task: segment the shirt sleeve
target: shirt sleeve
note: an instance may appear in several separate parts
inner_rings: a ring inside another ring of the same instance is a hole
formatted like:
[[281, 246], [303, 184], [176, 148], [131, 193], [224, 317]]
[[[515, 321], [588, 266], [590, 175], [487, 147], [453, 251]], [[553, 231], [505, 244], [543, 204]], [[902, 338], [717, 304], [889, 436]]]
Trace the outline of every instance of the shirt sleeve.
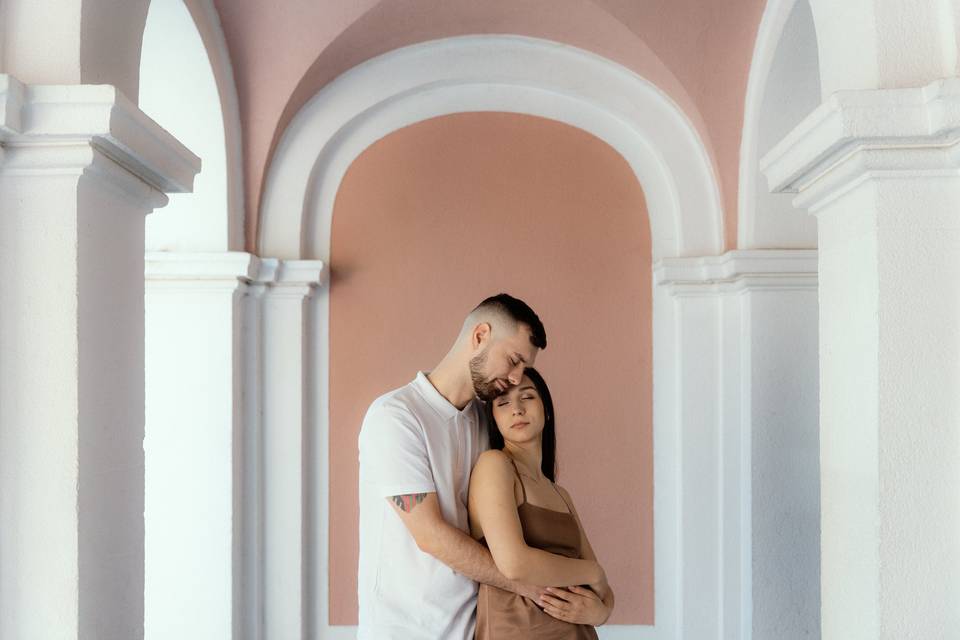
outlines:
[[384, 497], [416, 493], [430, 493], [436, 490], [425, 439], [419, 424], [409, 413], [399, 408], [381, 405], [373, 405], [364, 418], [359, 439], [361, 479]]

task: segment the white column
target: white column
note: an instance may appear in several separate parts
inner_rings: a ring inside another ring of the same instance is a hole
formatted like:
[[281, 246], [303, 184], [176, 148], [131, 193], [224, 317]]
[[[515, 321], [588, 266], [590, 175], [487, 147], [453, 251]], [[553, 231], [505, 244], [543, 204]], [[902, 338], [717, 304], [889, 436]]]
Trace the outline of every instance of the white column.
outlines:
[[307, 301], [324, 276], [321, 262], [260, 259], [247, 253], [153, 253], [147, 253], [147, 369], [146, 638], [289, 638], [308, 633], [310, 544], [305, 504], [312, 492], [309, 478], [310, 390], [308, 346], [312, 344]]
[[942, 638], [960, 637], [960, 609], [955, 601], [960, 590], [960, 373], [960, 183], [957, 144], [960, 125], [960, 81], [951, 78], [920, 89], [839, 92], [815, 111], [766, 156], [763, 167], [774, 190], [800, 192], [795, 202], [818, 216], [820, 259], [821, 461], [822, 492], [822, 629], [826, 640]]
[[309, 570], [316, 549], [312, 547], [311, 501], [315, 490], [325, 490], [326, 484], [315, 487], [310, 486], [311, 468], [316, 462], [309, 457], [315, 435], [311, 426], [317, 423], [311, 412], [315, 364], [309, 356], [317, 338], [312, 334], [311, 298], [325, 276], [324, 265], [319, 261], [280, 261], [262, 297], [262, 427], [261, 487], [263, 573], [261, 582], [262, 596], [262, 629], [264, 638], [298, 639], [312, 637], [314, 581], [328, 579], [327, 575], [313, 576]]
[[200, 161], [110, 86], [25, 86], [8, 76], [0, 76], [0, 286], [0, 638], [130, 639], [143, 637], [144, 534], [143, 381], [143, 265], [144, 215], [167, 201], [164, 192], [189, 190]]
[[245, 298], [249, 281], [256, 277], [260, 262], [248, 253], [150, 253], [146, 255], [146, 431], [144, 446], [146, 458], [146, 546], [145, 635], [147, 640], [224, 638], [242, 637], [246, 562], [247, 506], [254, 506], [245, 491], [248, 430], [253, 426], [245, 407], [246, 334]]
[[[676, 437], [679, 441], [679, 540], [680, 592], [679, 631], [671, 637], [724, 639], [816, 637], [819, 604], [818, 473], [817, 463], [816, 252], [807, 250], [754, 250], [730, 252], [718, 257], [664, 259], [655, 266], [655, 283], [672, 298], [673, 327], [672, 344], [663, 329], [655, 344], [675, 352]], [[662, 420], [665, 397], [663, 388], [655, 389], [655, 415]], [[669, 366], [662, 355], [655, 354], [659, 368]], [[655, 453], [664, 443], [657, 439]]]

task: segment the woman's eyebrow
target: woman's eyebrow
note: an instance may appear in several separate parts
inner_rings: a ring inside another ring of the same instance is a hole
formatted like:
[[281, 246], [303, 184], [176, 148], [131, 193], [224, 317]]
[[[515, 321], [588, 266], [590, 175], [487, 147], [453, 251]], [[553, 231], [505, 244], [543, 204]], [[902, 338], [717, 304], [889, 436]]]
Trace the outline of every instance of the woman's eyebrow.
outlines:
[[522, 387], [518, 388], [518, 391], [532, 390], [536, 390], [535, 386], [531, 385], [527, 385]]

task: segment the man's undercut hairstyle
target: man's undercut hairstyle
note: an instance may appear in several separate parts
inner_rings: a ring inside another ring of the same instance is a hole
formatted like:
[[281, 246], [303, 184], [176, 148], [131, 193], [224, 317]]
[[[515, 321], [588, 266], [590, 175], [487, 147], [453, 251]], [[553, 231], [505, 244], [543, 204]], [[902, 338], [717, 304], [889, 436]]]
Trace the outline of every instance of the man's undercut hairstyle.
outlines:
[[530, 340], [533, 345], [541, 350], [546, 348], [547, 344], [544, 326], [535, 312], [523, 301], [505, 293], [501, 293], [483, 300], [469, 315], [474, 318], [478, 315], [496, 315], [508, 320], [513, 324], [521, 323], [530, 328]]

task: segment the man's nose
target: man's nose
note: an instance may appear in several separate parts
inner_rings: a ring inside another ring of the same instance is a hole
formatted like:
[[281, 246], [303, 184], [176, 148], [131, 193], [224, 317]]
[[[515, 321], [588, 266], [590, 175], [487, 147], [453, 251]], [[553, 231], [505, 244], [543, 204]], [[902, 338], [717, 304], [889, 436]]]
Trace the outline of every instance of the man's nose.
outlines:
[[508, 379], [512, 385], [518, 385], [522, 379], [523, 371], [523, 364], [519, 363], [508, 375]]

